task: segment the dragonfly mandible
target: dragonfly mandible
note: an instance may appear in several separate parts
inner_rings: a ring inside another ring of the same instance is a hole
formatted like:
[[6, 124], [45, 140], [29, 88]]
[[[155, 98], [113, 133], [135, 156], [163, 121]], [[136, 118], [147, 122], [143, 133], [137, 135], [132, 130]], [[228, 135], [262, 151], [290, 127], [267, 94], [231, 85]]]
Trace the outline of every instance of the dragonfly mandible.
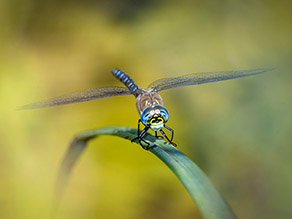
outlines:
[[[19, 109], [25, 109], [40, 108], [60, 105], [88, 101], [112, 96], [131, 95], [135, 95], [136, 104], [140, 117], [138, 121], [138, 131], [137, 136], [134, 140], [138, 140], [141, 146], [146, 150], [150, 144], [143, 139], [143, 138], [149, 129], [154, 131], [156, 137], [163, 137], [157, 135], [158, 130], [163, 135], [168, 142], [175, 146], [177, 145], [173, 141], [174, 132], [172, 129], [165, 125], [170, 117], [167, 110], [164, 106], [163, 99], [157, 92], [178, 87], [201, 84], [237, 78], [259, 74], [270, 70], [272, 69], [257, 69], [233, 71], [207, 72], [201, 73], [195, 73], [174, 77], [160, 79], [153, 82], [145, 89], [139, 87], [128, 74], [115, 68], [112, 72], [115, 77], [123, 83], [127, 87], [105, 87], [88, 89], [61, 96], [51, 99], [23, 106]], [[171, 133], [171, 138], [168, 137], [163, 130], [164, 128], [169, 130]], [[140, 129], [140, 125], [141, 121], [144, 126], [142, 132]]]

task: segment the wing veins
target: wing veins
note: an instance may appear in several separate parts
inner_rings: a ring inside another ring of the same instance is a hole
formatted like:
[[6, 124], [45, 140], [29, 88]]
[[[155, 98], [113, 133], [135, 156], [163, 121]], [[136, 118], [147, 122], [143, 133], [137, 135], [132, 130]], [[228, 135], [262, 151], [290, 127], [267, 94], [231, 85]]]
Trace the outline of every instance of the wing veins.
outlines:
[[22, 106], [17, 109], [30, 109], [48, 107], [68, 104], [81, 102], [88, 101], [96, 99], [104, 98], [114, 96], [129, 95], [131, 94], [128, 88], [122, 87], [103, 87], [99, 88], [95, 88], [87, 89], [56, 97], [51, 99], [38, 102]]

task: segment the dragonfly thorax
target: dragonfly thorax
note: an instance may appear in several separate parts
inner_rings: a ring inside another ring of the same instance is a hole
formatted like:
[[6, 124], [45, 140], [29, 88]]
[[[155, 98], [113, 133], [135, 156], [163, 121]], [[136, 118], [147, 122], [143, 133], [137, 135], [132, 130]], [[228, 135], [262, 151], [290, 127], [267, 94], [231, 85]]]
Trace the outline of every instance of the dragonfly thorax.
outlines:
[[151, 88], [152, 89], [141, 89], [141, 93], [137, 96], [136, 97], [136, 103], [137, 109], [140, 115], [141, 115], [144, 110], [148, 107], [150, 106], [159, 105], [163, 106], [164, 104], [162, 98], [157, 91]]

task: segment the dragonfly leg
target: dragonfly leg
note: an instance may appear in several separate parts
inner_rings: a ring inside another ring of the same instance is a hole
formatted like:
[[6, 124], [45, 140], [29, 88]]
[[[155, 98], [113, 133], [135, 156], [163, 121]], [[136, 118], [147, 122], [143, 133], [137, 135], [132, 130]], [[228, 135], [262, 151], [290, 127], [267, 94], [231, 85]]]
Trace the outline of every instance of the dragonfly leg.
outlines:
[[138, 132], [137, 136], [140, 136], [140, 125], [141, 119], [139, 119], [138, 122]]
[[[139, 142], [143, 149], [148, 150], [148, 149], [150, 145], [150, 144], [143, 139], [143, 138], [149, 129], [151, 127], [146, 126], [140, 133], [137, 138], [138, 138]], [[147, 145], [146, 146], [141, 143], [142, 142], [143, 142]]]
[[172, 142], [174, 135], [174, 130], [165, 125], [163, 126], [170, 131], [171, 131], [172, 135], [171, 136], [171, 140], [170, 141]]
[[[145, 127], [141, 132], [140, 129], [140, 124], [141, 120], [139, 118], [138, 123], [138, 130], [137, 137], [131, 140], [131, 142], [132, 142], [138, 139], [139, 142], [143, 149], [148, 150], [148, 148], [150, 144], [143, 139], [143, 138], [149, 129], [151, 127], [145, 126]], [[141, 143], [142, 142], [146, 144], [146, 146]]]
[[171, 140], [167, 137], [163, 130], [160, 130], [160, 131], [163, 135], [169, 142], [170, 143], [175, 147], [177, 147], [177, 146], [173, 141], [172, 143], [173, 133], [174, 132], [172, 129], [169, 131], [172, 131], [172, 136]]
[[140, 133], [140, 124], [141, 120], [139, 118], [138, 123], [137, 136], [137, 137], [132, 139], [131, 142], [135, 141], [135, 140], [139, 139]]

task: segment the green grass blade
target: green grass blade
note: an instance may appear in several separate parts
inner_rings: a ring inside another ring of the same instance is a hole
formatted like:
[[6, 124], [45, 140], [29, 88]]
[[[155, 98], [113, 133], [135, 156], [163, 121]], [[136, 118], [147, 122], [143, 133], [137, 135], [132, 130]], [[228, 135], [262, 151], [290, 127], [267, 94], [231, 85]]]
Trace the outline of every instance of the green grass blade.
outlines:
[[175, 174], [187, 189], [191, 196], [198, 206], [202, 215], [206, 218], [215, 218], [213, 219], [222, 218], [227, 219], [232, 218], [236, 218], [232, 210], [223, 198], [215, 188], [207, 177], [199, 167], [183, 153], [176, 148], [168, 144], [154, 147], [150, 150], [168, 166]]
[[[174, 173], [184, 185], [200, 210], [204, 218], [221, 219], [227, 219], [236, 218], [232, 210], [199, 167], [183, 153], [168, 143], [161, 139], [155, 137], [154, 135], [147, 133], [144, 139], [151, 144], [149, 150], [167, 165]], [[56, 191], [57, 198], [61, 196], [65, 187], [68, 182], [70, 174], [74, 165], [86, 147], [87, 141], [100, 135], [111, 135], [120, 137], [131, 140], [137, 136], [137, 129], [126, 127], [108, 127], [100, 129], [82, 132], [75, 137], [70, 145], [61, 164], [57, 180]]]

